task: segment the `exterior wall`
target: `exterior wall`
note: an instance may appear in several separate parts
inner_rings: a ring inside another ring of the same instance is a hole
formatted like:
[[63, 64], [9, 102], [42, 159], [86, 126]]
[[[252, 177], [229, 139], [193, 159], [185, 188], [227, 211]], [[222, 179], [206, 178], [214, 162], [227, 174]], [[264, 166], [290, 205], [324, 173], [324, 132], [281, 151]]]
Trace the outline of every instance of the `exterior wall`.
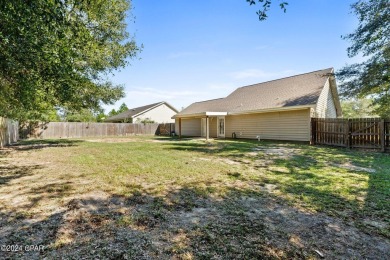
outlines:
[[163, 104], [150, 110], [138, 116], [133, 118], [133, 122], [136, 123], [145, 119], [148, 118], [156, 122], [157, 123], [175, 123], [174, 119], [170, 118], [176, 114], [177, 113], [165, 104]]
[[[201, 118], [197, 118], [193, 119], [182, 119], [182, 135], [185, 136], [201, 136]], [[217, 136], [217, 117], [210, 117], [209, 120], [209, 137], [214, 138], [218, 137]], [[177, 118], [175, 121], [175, 128], [176, 134], [179, 134], [179, 122]]]
[[217, 117], [210, 117], [209, 122], [210, 123], [209, 130], [209, 136], [213, 138], [216, 138], [217, 136]]
[[[191, 118], [189, 119], [182, 119], [181, 122], [181, 134], [184, 136], [189, 136], [200, 137], [201, 135], [201, 118]], [[175, 121], [175, 130], [176, 134], [179, 134], [179, 121], [177, 118]]]
[[243, 138], [256, 139], [256, 136], [260, 136], [261, 139], [288, 140], [295, 141], [310, 141], [310, 108], [301, 110], [278, 112], [261, 113], [241, 115], [225, 116], [225, 137], [231, 137], [233, 132], [237, 133], [237, 138]]
[[330, 87], [329, 81], [328, 79], [321, 93], [317, 102], [316, 111], [315, 116], [321, 118], [337, 118], [337, 114], [336, 109], [334, 102], [332, 93]]

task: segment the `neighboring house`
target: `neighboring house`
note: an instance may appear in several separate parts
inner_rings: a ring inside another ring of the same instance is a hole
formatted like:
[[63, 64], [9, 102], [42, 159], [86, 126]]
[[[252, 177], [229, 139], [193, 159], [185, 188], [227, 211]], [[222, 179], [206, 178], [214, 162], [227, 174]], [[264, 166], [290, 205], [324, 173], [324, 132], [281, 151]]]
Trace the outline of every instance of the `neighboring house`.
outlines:
[[130, 109], [119, 114], [106, 119], [105, 122], [112, 122], [119, 123], [123, 122], [132, 123], [137, 123], [145, 120], [152, 121], [159, 123], [174, 123], [174, 120], [171, 118], [179, 111], [168, 103], [163, 101], [163, 102], [156, 103], [140, 107]]
[[231, 137], [235, 134], [237, 138], [286, 140], [301, 141], [310, 141], [310, 117], [333, 118], [341, 117], [342, 113], [335, 79], [333, 75], [333, 68], [321, 70], [239, 88], [224, 98], [193, 103], [182, 111], [175, 115], [177, 133], [184, 136], [221, 137]]

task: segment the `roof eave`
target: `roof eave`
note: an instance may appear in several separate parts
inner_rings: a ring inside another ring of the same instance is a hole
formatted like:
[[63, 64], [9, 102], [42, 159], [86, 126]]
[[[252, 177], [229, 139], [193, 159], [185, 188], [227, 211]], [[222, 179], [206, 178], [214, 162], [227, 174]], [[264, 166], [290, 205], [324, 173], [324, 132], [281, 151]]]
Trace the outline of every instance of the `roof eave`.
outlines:
[[171, 119], [182, 118], [198, 117], [213, 116], [225, 116], [229, 113], [227, 112], [220, 112], [207, 111], [203, 112], [191, 114], [189, 114], [179, 115], [177, 114], [170, 118], [173, 118]]
[[263, 109], [254, 110], [250, 110], [234, 112], [229, 112], [228, 115], [237, 115], [246, 114], [265, 113], [269, 112], [288, 111], [299, 110], [313, 108], [315, 107], [315, 104], [309, 104], [307, 105], [293, 106], [283, 107], [279, 107]]
[[270, 112], [285, 111], [289, 111], [306, 109], [313, 108], [317, 105], [314, 104], [310, 104], [306, 105], [295, 106], [283, 107], [279, 107], [263, 109], [252, 110], [248, 110], [235, 112], [210, 112], [208, 111], [199, 113], [180, 115], [176, 115], [172, 117], [172, 119], [181, 118], [192, 118], [196, 117], [213, 116], [217, 116], [238, 115], [244, 114], [265, 113]]

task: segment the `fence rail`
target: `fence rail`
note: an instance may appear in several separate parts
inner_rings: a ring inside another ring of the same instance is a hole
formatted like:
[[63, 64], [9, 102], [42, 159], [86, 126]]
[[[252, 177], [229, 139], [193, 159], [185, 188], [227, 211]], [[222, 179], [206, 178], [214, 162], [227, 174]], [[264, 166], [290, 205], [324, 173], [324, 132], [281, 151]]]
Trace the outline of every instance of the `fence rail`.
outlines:
[[0, 117], [0, 148], [5, 147], [3, 146], [8, 145], [17, 142], [19, 138], [19, 126], [18, 122], [7, 118]]
[[68, 122], [53, 122], [45, 123], [30, 123], [21, 127], [20, 133], [22, 138], [26, 139], [29, 138], [78, 138], [93, 137], [116, 136], [141, 135], [170, 135], [175, 129], [175, 124], [171, 123], [163, 124], [154, 123], [150, 124], [117, 123], [90, 123]]
[[312, 118], [311, 125], [311, 144], [320, 144], [353, 148], [376, 149], [384, 152], [390, 150], [390, 120], [375, 118], [340, 119], [334, 119]]

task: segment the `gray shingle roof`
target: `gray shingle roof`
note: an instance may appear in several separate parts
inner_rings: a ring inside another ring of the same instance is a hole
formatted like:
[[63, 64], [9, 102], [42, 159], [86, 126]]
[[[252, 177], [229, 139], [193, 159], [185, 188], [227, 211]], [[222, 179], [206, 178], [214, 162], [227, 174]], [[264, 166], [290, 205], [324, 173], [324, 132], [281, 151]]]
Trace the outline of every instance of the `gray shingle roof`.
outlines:
[[270, 81], [238, 88], [225, 98], [216, 99], [193, 103], [175, 116], [178, 117], [189, 115], [198, 114], [206, 112], [220, 112], [237, 113], [249, 111], [287, 107], [293, 106], [314, 105], [317, 101], [324, 86], [331, 73], [333, 72], [333, 68], [326, 69], [298, 75]]
[[103, 121], [108, 122], [114, 122], [121, 121], [127, 119], [129, 119], [136, 115], [141, 113], [153, 107], [164, 103], [170, 107], [174, 110], [177, 111], [177, 110], [166, 102], [164, 101], [156, 103], [155, 103], [139, 107], [129, 109], [119, 114], [108, 118]]

